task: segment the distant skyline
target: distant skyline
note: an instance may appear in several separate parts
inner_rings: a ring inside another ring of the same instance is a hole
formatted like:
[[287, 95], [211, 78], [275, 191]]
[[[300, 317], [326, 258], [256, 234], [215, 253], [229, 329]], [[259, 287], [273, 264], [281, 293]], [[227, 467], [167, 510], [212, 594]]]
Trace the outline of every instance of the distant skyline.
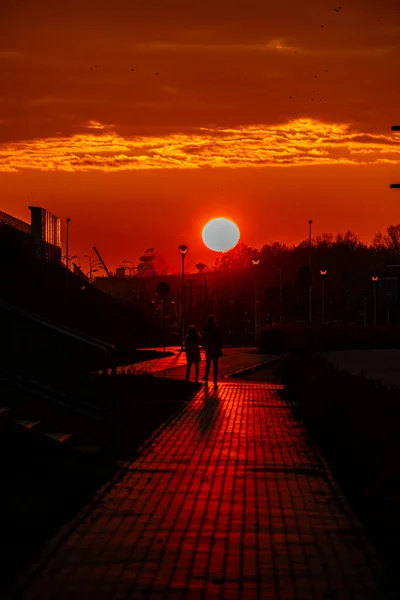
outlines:
[[204, 247], [200, 234], [205, 222], [219, 215], [234, 220], [241, 230], [241, 241], [253, 246], [278, 240], [291, 245], [307, 237], [308, 219], [314, 219], [314, 234], [352, 230], [368, 243], [376, 231], [400, 220], [400, 194], [388, 186], [400, 180], [400, 134], [391, 132], [391, 125], [400, 123], [400, 79], [395, 72], [400, 61], [400, 30], [398, 0], [352, 0], [347, 3], [284, 0], [270, 5], [262, 0], [205, 2], [194, 6], [181, 0], [138, 5], [127, 0], [104, 4], [88, 0], [59, 4], [41, 0], [3, 0], [0, 7], [0, 185], [2, 190], [0, 209], [29, 221], [29, 204], [42, 205], [62, 219], [71, 218], [70, 253], [85, 256], [95, 244], [112, 270], [124, 259], [136, 261], [146, 247], [155, 247], [172, 271], [179, 267], [178, 244], [189, 244], [188, 269], [200, 261], [211, 264], [217, 255]]

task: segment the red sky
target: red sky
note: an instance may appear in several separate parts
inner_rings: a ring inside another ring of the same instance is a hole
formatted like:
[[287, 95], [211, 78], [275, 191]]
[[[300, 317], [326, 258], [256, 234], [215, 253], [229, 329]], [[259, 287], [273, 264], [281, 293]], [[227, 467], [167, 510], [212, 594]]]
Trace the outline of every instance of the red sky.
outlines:
[[201, 243], [201, 230], [206, 221], [219, 215], [234, 219], [240, 227], [243, 241], [255, 246], [276, 240], [294, 244], [307, 236], [309, 218], [314, 220], [314, 233], [354, 230], [366, 241], [387, 224], [400, 221], [400, 193], [389, 189], [389, 184], [400, 179], [400, 139], [389, 128], [400, 120], [400, 78], [397, 73], [400, 56], [399, 0], [350, 0], [342, 5], [324, 0], [227, 1], [193, 3], [180, 1], [141, 3], [124, 0], [109, 2], [2, 0], [0, 9], [0, 209], [29, 220], [28, 204], [42, 205], [64, 219], [71, 217], [71, 253], [85, 256], [95, 243], [112, 269], [123, 259], [136, 261], [146, 247], [155, 247], [173, 271], [179, 266], [178, 244], [189, 244], [188, 267], [199, 261], [211, 264], [215, 256]]

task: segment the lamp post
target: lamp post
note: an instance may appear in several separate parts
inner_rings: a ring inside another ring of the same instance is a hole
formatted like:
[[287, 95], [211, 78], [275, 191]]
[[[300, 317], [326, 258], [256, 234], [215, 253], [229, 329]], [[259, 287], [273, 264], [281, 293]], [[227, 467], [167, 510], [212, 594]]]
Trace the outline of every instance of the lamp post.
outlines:
[[181, 314], [181, 351], [183, 352], [184, 348], [185, 328], [185, 293], [184, 270], [184, 260], [186, 255], [188, 251], [188, 246], [184, 245], [179, 245], [178, 249], [182, 259], [182, 282], [181, 287], [182, 285]]
[[[313, 221], [309, 219], [309, 265], [310, 271], [312, 274], [312, 227]], [[309, 322], [311, 326], [312, 320], [312, 288], [310, 285], [309, 292]]]
[[[204, 275], [204, 301], [203, 298], [202, 287], [200, 284], [200, 303], [204, 308], [204, 313], [208, 312], [207, 311], [207, 277], [205, 273]], [[197, 269], [200, 276], [207, 267], [207, 265], [203, 263], [199, 263], [195, 265]], [[206, 314], [203, 316], [206, 317]]]
[[[392, 131], [396, 131], [399, 132], [400, 130], [400, 125], [393, 125], [391, 128]], [[400, 183], [396, 184], [392, 184], [391, 183], [390, 188], [395, 189], [400, 189]]]
[[282, 310], [283, 306], [282, 299], [282, 272], [280, 268], [276, 265], [273, 265], [274, 268], [277, 269], [278, 273], [278, 284], [279, 304], [279, 311], [280, 321], [282, 324], [283, 320], [283, 315]]
[[257, 288], [257, 266], [259, 265], [260, 259], [256, 257], [252, 259], [252, 262], [254, 266], [254, 322], [254, 328], [255, 326], [254, 337], [255, 345], [257, 345], [258, 321], [258, 310], [257, 303], [258, 305]]
[[[97, 270], [105, 268], [101, 265], [101, 264], [99, 260], [93, 260], [91, 256], [87, 255], [84, 256], [89, 259], [89, 269], [90, 267], [89, 274], [89, 278], [91, 283], [93, 278], [93, 273], [99, 271]], [[98, 267], [94, 269], [93, 267]]]
[[372, 276], [373, 288], [373, 302], [374, 306], [373, 325], [375, 328], [377, 324], [377, 288], [378, 276]]
[[71, 220], [72, 219], [68, 218], [66, 220], [66, 263], [67, 271], [69, 268], [69, 224]]
[[322, 325], [324, 325], [325, 321], [325, 278], [327, 274], [327, 270], [320, 270], [320, 274], [322, 278]]
[[390, 309], [391, 291], [387, 292], [387, 325], [389, 328], [390, 324]]

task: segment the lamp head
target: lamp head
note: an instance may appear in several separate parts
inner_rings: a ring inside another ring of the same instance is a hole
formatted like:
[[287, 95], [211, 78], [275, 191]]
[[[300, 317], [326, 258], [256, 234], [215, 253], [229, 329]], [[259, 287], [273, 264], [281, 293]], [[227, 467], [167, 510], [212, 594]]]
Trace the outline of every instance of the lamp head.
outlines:
[[252, 261], [253, 265], [256, 266], [259, 264], [260, 260], [259, 258], [253, 258]]
[[188, 246], [184, 245], [180, 245], [178, 248], [179, 252], [180, 252], [181, 256], [185, 256], [187, 254], [188, 250]]
[[327, 270], [320, 270], [321, 277], [322, 276], [326, 276], [327, 272]]
[[372, 276], [372, 280], [373, 282], [377, 282], [379, 278], [378, 276]]

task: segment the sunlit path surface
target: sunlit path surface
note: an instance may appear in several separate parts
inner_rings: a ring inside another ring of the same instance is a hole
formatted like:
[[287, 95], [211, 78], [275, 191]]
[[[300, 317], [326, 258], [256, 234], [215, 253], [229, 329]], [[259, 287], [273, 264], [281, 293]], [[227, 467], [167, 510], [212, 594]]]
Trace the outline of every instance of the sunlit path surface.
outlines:
[[[151, 373], [157, 376], [172, 378], [184, 378], [186, 369], [186, 356], [185, 352], [180, 352], [179, 347], [166, 347], [167, 352], [172, 352], [173, 356], [162, 357], [117, 368], [117, 372], [126, 371], [130, 369], [134, 371]], [[258, 363], [264, 362], [268, 362], [277, 358], [276, 355], [266, 354], [265, 355], [257, 353], [255, 348], [223, 348], [223, 355], [219, 360], [219, 375], [222, 377], [239, 369], [249, 367]], [[205, 352], [201, 349], [200, 378], [203, 378], [205, 367]], [[191, 379], [194, 379], [195, 374], [193, 365], [191, 373]], [[163, 350], [159, 348], [150, 348], [150, 350]], [[210, 377], [212, 380], [212, 369]]]
[[329, 470], [319, 457], [302, 426], [293, 417], [291, 408], [280, 396], [280, 386], [238, 383], [221, 383], [215, 393], [204, 389], [145, 446], [139, 458], [127, 466], [113, 486], [94, 502], [86, 514], [44, 560], [41, 568], [26, 582], [18, 597], [26, 599], [102, 598], [163, 599], [237, 598], [250, 599], [386, 599], [383, 576], [373, 551], [333, 480]]

